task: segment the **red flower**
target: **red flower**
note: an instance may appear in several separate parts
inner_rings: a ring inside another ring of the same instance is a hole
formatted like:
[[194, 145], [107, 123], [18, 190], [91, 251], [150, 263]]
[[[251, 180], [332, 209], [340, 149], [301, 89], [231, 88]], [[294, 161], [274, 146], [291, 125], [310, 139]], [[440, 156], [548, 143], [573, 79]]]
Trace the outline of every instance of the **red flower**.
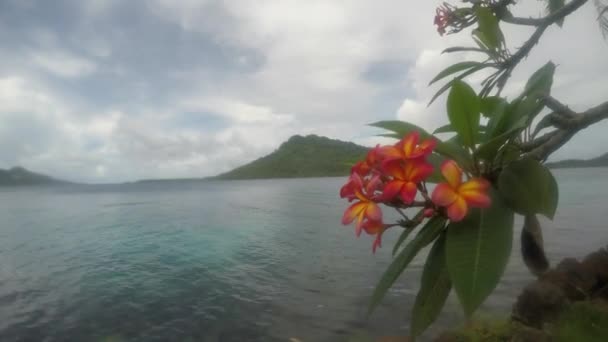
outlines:
[[444, 2], [443, 5], [439, 6], [436, 10], [436, 14], [434, 19], [434, 23], [437, 27], [437, 30], [440, 35], [444, 35], [446, 32], [446, 28], [450, 25], [450, 21], [453, 15], [453, 11], [450, 7], [450, 5]]
[[367, 221], [363, 224], [363, 228], [367, 234], [372, 235], [377, 235], [373, 243], [372, 248], [373, 253], [375, 253], [378, 247], [382, 247], [382, 243], [381, 239], [384, 232], [387, 226], [380, 221]]
[[379, 152], [383, 157], [385, 162], [399, 159], [406, 160], [415, 159], [425, 157], [431, 154], [436, 145], [436, 141], [433, 139], [428, 139], [419, 143], [420, 136], [418, 132], [413, 132], [407, 135], [394, 146], [387, 146], [381, 149]]
[[458, 165], [452, 160], [446, 160], [441, 167], [441, 171], [447, 182], [438, 184], [432, 194], [432, 200], [436, 205], [446, 207], [447, 209], [447, 215], [452, 221], [456, 222], [460, 221], [466, 216], [469, 207], [488, 208], [491, 204], [490, 196], [486, 195], [491, 183], [482, 178], [473, 178], [463, 183], [462, 180], [462, 171]]
[[356, 221], [356, 233], [359, 237], [365, 223], [370, 221], [377, 222], [382, 222], [382, 213], [380, 207], [375, 202], [374, 195], [379, 183], [379, 176], [374, 177], [364, 184], [357, 173], [352, 174], [347, 183], [341, 190], [341, 197], [346, 197], [351, 201], [356, 199], [357, 201], [345, 210], [342, 220], [342, 224], [346, 225]]
[[378, 144], [376, 147], [371, 149], [366, 156], [366, 158], [364, 161], [360, 161], [354, 165], [351, 169], [351, 173], [356, 173], [363, 177], [371, 173], [370, 172], [378, 167], [382, 159], [380, 152], [381, 148]]
[[398, 197], [406, 204], [412, 204], [417, 194], [417, 184], [426, 179], [433, 171], [433, 166], [421, 159], [416, 159], [403, 162], [399, 161], [393, 161], [385, 164], [385, 173], [392, 178], [385, 186], [383, 191], [382, 198], [383, 201], [391, 201]]

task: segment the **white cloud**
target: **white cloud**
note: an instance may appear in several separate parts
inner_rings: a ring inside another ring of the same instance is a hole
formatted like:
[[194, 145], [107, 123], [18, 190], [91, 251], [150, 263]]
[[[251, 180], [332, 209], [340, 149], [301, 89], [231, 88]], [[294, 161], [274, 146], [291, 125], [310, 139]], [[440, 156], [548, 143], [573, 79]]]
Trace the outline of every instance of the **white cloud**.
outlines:
[[96, 64], [89, 60], [75, 55], [65, 51], [35, 51], [30, 54], [30, 60], [32, 64], [49, 73], [62, 77], [72, 78], [85, 76], [93, 73], [96, 69]]

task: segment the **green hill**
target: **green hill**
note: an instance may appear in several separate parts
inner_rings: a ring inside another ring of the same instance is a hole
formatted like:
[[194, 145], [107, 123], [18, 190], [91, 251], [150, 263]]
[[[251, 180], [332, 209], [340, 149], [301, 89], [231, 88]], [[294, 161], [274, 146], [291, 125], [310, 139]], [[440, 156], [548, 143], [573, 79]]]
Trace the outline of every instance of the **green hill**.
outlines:
[[0, 186], [13, 186], [36, 185], [44, 185], [65, 184], [66, 182], [55, 179], [51, 177], [45, 175], [32, 172], [21, 167], [14, 167], [8, 170], [0, 169]]
[[597, 167], [608, 167], [608, 153], [606, 153], [601, 156], [591, 159], [586, 160], [574, 159], [564, 160], [556, 162], [546, 163], [547, 167], [552, 168], [574, 168]]
[[347, 175], [352, 165], [358, 160], [364, 158], [368, 148], [351, 143], [313, 135], [304, 136], [296, 135], [280, 146], [277, 150], [270, 154], [216, 177], [220, 179], [246, 179], [279, 178], [320, 177], [340, 176]]

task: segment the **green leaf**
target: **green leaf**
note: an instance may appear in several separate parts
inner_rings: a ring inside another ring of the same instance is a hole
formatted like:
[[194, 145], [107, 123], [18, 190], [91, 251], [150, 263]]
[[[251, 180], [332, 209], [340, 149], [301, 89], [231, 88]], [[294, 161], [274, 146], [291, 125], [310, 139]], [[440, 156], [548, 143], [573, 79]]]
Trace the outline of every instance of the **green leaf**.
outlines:
[[554, 217], [557, 207], [559, 195], [557, 183], [551, 172], [536, 159], [526, 158], [509, 163], [502, 171], [498, 179], [498, 186], [501, 194], [509, 206], [518, 213], [525, 215], [542, 214], [551, 219]]
[[480, 109], [481, 113], [484, 117], [489, 118], [499, 115], [504, 111], [507, 105], [507, 101], [501, 97], [495, 96], [485, 97], [480, 99]]
[[454, 83], [455, 82], [462, 79], [467, 76], [476, 72], [488, 66], [486, 65], [481, 65], [470, 69], [455, 77], [454, 79], [447, 83], [438, 90], [433, 96], [430, 101], [428, 105], [430, 105], [442, 94], [451, 87]]
[[452, 141], [445, 141], [443, 142], [438, 142], [435, 148], [435, 152], [449, 158], [455, 160], [464, 170], [471, 171], [473, 167], [473, 161], [470, 154], [458, 144]]
[[552, 88], [553, 79], [556, 67], [554, 63], [549, 62], [532, 74], [532, 75], [528, 80], [525, 87], [524, 95], [535, 98], [548, 95], [550, 94], [551, 86]]
[[418, 336], [433, 323], [441, 311], [450, 292], [452, 287], [448, 270], [446, 265], [445, 246], [446, 235], [444, 232], [436, 241], [431, 250], [427, 258], [423, 271], [420, 288], [415, 301], [412, 312], [412, 318], [410, 328], [412, 336]]
[[477, 10], [478, 28], [473, 32], [485, 45], [491, 49], [495, 50], [499, 49], [501, 44], [503, 40], [503, 36], [501, 31], [499, 27], [499, 22], [491, 9], [487, 7], [478, 7]]
[[491, 191], [492, 207], [485, 209], [472, 209], [463, 221], [450, 223], [447, 228], [446, 257], [448, 269], [453, 286], [464, 309], [466, 316], [470, 317], [473, 313], [493, 291], [501, 278], [509, 258], [512, 246], [513, 222], [514, 213], [506, 207], [495, 191]]
[[521, 117], [509, 130], [497, 136], [490, 139], [486, 142], [480, 145], [475, 152], [475, 156], [482, 159], [486, 160], [491, 161], [497, 153], [500, 148], [511, 138], [517, 136], [525, 128], [527, 124], [527, 120], [525, 117]]
[[[547, 9], [550, 14], [554, 13], [560, 9], [565, 5], [565, 0], [547, 0]], [[563, 26], [564, 18], [563, 18], [556, 22], [560, 28]]]
[[380, 128], [396, 133], [395, 137], [396, 135], [400, 139], [404, 137], [404, 136], [413, 132], [419, 132], [421, 139], [426, 139], [434, 137], [422, 128], [410, 123], [402, 121], [396, 120], [387, 120], [385, 121], [381, 121], [369, 124], [369, 126]]
[[446, 159], [442, 156], [436, 153], [433, 153], [427, 157], [427, 162], [429, 162], [432, 166], [433, 164], [433, 172], [426, 180], [426, 182], [431, 183], [438, 183], [446, 181], [441, 173], [441, 166], [445, 160]]
[[549, 268], [549, 262], [545, 253], [542, 233], [542, 229], [536, 215], [526, 215], [523, 228], [521, 232], [521, 251], [523, 259], [527, 267], [534, 275], [539, 276]]
[[452, 126], [455, 129], [464, 145], [474, 148], [476, 142], [475, 140], [479, 130], [480, 110], [479, 100], [474, 90], [467, 84], [461, 81], [458, 81], [453, 84], [447, 100], [447, 110], [449, 119]]
[[433, 134], [444, 133], [450, 133], [455, 132], [455, 131], [451, 124], [447, 124], [438, 128], [433, 131]]
[[449, 47], [451, 48], [447, 48], [441, 52], [443, 53], [464, 52], [476, 52], [487, 53], [487, 51], [488, 50], [479, 48], [473, 47]]
[[458, 63], [452, 65], [440, 72], [430, 81], [429, 86], [437, 81], [455, 73], [465, 70], [480, 66], [484, 66], [484, 63], [477, 62], [473, 61], [467, 61]]
[[398, 278], [405, 269], [420, 250], [434, 240], [438, 236], [445, 226], [445, 219], [439, 216], [435, 216], [429, 220], [412, 241], [410, 241], [389, 266], [381, 278], [372, 295], [368, 311], [369, 315], [380, 302], [383, 298], [388, 290]]
[[398, 239], [393, 247], [392, 254], [394, 256], [396, 254], [400, 247], [414, 229], [415, 228], [405, 228], [403, 232], [400, 235]]

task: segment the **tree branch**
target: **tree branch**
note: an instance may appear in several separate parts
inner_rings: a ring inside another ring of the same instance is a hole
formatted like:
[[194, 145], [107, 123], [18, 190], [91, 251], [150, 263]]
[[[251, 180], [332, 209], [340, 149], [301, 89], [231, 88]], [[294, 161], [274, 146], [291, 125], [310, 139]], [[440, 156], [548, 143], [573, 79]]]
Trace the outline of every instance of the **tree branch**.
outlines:
[[515, 17], [507, 11], [500, 19], [503, 21], [511, 24], [531, 26], [541, 26], [546, 25], [548, 26], [562, 19], [568, 15], [575, 11], [587, 2], [589, 0], [574, 0], [569, 3], [563, 6], [562, 8], [555, 12], [542, 18], [531, 18]]
[[608, 118], [608, 101], [579, 114], [576, 114], [563, 122], [563, 127], [542, 136], [528, 143], [527, 146], [522, 146], [523, 151], [531, 150], [526, 155], [526, 156], [542, 160], [546, 160], [550, 154], [554, 152], [570, 140], [577, 132], [603, 120]]

